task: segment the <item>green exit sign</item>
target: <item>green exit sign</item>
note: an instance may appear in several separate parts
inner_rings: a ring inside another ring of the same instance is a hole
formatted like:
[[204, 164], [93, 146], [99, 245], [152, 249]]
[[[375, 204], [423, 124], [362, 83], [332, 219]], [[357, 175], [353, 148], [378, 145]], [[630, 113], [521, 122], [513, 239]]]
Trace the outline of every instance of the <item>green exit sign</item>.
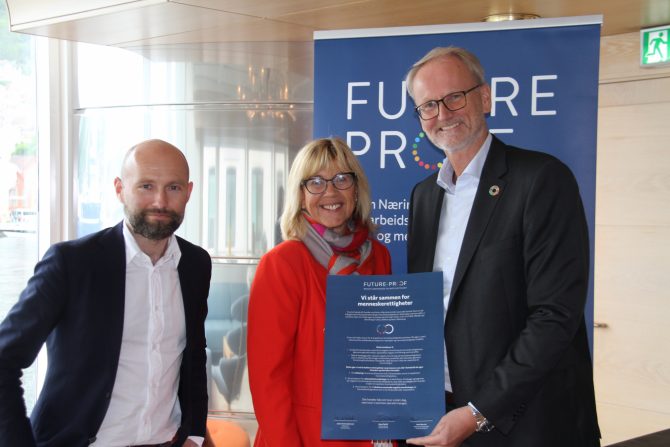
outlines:
[[658, 65], [670, 63], [670, 46], [668, 38], [670, 34], [670, 25], [641, 30], [640, 33], [640, 65], [643, 67], [650, 67]]

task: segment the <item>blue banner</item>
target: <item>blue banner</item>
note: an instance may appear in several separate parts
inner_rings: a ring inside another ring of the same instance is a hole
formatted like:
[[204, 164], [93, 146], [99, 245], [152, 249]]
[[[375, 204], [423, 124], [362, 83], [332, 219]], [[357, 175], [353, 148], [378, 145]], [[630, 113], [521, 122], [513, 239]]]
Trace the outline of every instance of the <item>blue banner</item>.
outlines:
[[[454, 45], [466, 48], [479, 57], [486, 71], [486, 79], [492, 88], [492, 110], [487, 122], [491, 131], [508, 144], [551, 153], [563, 161], [571, 168], [579, 183], [590, 232], [592, 254], [595, 223], [595, 191], [599, 48], [601, 15], [559, 19], [540, 19], [511, 22], [323, 32], [315, 33], [314, 137], [339, 136], [346, 140], [358, 156], [369, 178], [372, 190], [373, 217], [379, 225], [378, 239], [387, 245], [392, 255], [394, 273], [406, 272], [406, 237], [409, 194], [416, 183], [439, 169], [445, 154], [432, 145], [424, 134], [404, 85], [405, 75], [415, 62], [434, 47]], [[593, 274], [591, 274], [590, 295], [586, 310], [587, 321], [593, 321]]]

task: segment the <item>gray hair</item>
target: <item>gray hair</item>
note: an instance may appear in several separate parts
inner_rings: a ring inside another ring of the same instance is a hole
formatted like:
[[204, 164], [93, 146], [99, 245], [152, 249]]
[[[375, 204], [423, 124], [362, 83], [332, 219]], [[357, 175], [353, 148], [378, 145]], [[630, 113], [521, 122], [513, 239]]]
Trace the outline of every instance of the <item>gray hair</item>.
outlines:
[[410, 97], [414, 98], [413, 85], [414, 79], [419, 70], [428, 63], [436, 59], [452, 56], [457, 58], [463, 62], [472, 74], [478, 84], [485, 84], [484, 70], [479, 60], [474, 54], [463, 48], [452, 46], [446, 47], [436, 47], [431, 50], [412, 66], [406, 76], [406, 87]]

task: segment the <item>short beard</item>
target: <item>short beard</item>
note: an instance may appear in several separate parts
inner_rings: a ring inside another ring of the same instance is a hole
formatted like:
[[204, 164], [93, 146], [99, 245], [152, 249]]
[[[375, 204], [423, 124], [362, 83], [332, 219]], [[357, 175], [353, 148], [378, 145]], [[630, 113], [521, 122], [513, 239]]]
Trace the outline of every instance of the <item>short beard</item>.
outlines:
[[458, 146], [455, 147], [451, 146], [446, 147], [443, 145], [438, 141], [433, 141], [431, 137], [429, 135], [428, 138], [435, 147], [441, 150], [446, 154], [444, 155], [452, 155], [463, 151], [467, 149], [467, 145], [462, 143]]
[[[171, 236], [179, 227], [183, 220], [183, 214], [181, 215], [176, 212], [165, 209], [148, 209], [132, 214], [128, 208], [124, 207], [125, 214], [131, 227], [134, 232], [150, 240], [162, 240]], [[148, 222], [146, 217], [148, 213], [160, 213], [170, 215], [170, 220], [166, 223], [159, 222], [153, 223]]]
[[[476, 134], [471, 134], [464, 140], [459, 143], [458, 146], [452, 146], [446, 147], [433, 140], [429, 134], [428, 139], [432, 142], [434, 146], [442, 150], [447, 156], [457, 154], [464, 151], [472, 149], [472, 145], [479, 139], [482, 134], [488, 135], [488, 129], [484, 124], [479, 127]], [[486, 136], [485, 135], [481, 142], [485, 141]], [[482, 132], [482, 127], [485, 129]], [[476, 148], [478, 151], [479, 147]]]

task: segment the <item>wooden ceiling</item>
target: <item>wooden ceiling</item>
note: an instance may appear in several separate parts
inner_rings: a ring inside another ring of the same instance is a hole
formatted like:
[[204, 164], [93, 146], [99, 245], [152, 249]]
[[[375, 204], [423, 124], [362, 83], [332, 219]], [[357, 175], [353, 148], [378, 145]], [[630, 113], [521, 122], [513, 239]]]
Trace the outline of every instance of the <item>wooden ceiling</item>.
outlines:
[[107, 0], [69, 1], [27, 0], [7, 0], [12, 30], [61, 39], [125, 47], [183, 43], [239, 42], [260, 41], [311, 41], [314, 31], [478, 22], [487, 16], [495, 14], [522, 13], [533, 14], [545, 18], [593, 15], [603, 15], [602, 35], [610, 35], [636, 32], [640, 29], [670, 23], [670, 0], [178, 0], [139, 0], [133, 1]]

